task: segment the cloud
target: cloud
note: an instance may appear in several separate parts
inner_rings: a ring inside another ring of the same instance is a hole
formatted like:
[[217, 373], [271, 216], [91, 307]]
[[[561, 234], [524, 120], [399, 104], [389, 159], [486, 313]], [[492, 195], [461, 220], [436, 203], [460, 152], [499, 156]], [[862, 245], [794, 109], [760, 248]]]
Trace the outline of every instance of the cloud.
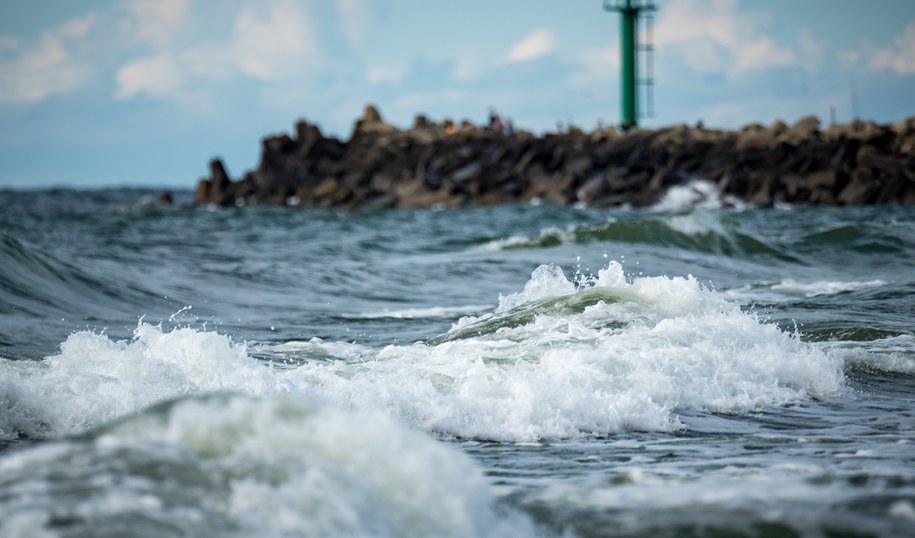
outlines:
[[578, 60], [578, 69], [570, 78], [570, 82], [575, 84], [614, 79], [618, 77], [620, 58], [619, 48], [617, 44], [607, 48], [586, 50], [581, 53]]
[[97, 18], [94, 13], [83, 17], [72, 19], [53, 29], [42, 33], [34, 45], [26, 46], [12, 38], [5, 38], [0, 41], [0, 103], [37, 103], [51, 96], [67, 93], [82, 87], [91, 77], [91, 68], [74, 58], [73, 51], [94, 26]]
[[181, 68], [173, 57], [164, 53], [130, 62], [120, 69], [116, 75], [117, 88], [115, 96], [119, 99], [126, 99], [143, 94], [158, 97], [166, 96], [173, 93], [184, 85], [184, 76]]
[[907, 25], [899, 35], [894, 38], [892, 46], [875, 50], [870, 61], [870, 67], [876, 70], [887, 70], [903, 76], [915, 74], [915, 21]]
[[156, 45], [167, 45], [173, 38], [188, 16], [189, 0], [131, 0], [126, 7], [130, 15], [128, 25], [133, 36], [138, 40]]
[[230, 53], [224, 43], [216, 42], [208, 42], [187, 49], [177, 54], [177, 60], [182, 70], [189, 76], [212, 80], [224, 80], [237, 73], [237, 68], [234, 64]]
[[791, 66], [796, 64], [796, 56], [792, 51], [779, 47], [775, 41], [768, 37], [761, 37], [742, 44], [738, 50], [734, 63], [737, 74], [766, 68]]
[[269, 2], [249, 2], [235, 14], [228, 34], [210, 36], [210, 40], [189, 45], [180, 41], [168, 42], [162, 40], [168, 31], [159, 25], [171, 21], [177, 23], [188, 18], [188, 0], [167, 0], [162, 6], [142, 0], [132, 3], [134, 14], [146, 10], [153, 21], [145, 27], [151, 51], [146, 56], [128, 61], [117, 70], [115, 97], [122, 100], [143, 96], [174, 100], [197, 107], [207, 101], [206, 94], [215, 90], [214, 83], [237, 78], [250, 78], [263, 82], [274, 82], [300, 77], [318, 62], [318, 51], [312, 21], [304, 6], [293, 0], [273, 0]]
[[372, 27], [372, 16], [371, 7], [363, 0], [337, 0], [337, 7], [342, 27], [343, 33], [352, 46], [358, 46], [362, 44]]
[[[694, 72], [705, 74], [720, 73], [730, 76], [735, 76], [748, 72], [770, 68], [800, 65], [799, 59], [792, 50], [779, 46], [773, 39], [761, 34], [763, 29], [771, 23], [771, 17], [765, 12], [740, 12], [736, 0], [680, 0], [666, 4], [660, 14], [655, 34], [658, 45], [679, 55]], [[807, 45], [813, 45], [812, 41], [808, 40]]]
[[397, 83], [401, 81], [406, 73], [406, 68], [399, 66], [376, 66], [369, 69], [366, 74], [366, 79], [370, 84], [375, 85], [386, 83]]
[[[124, 60], [114, 75], [116, 85], [114, 97], [120, 101], [142, 96], [160, 98], [179, 98], [187, 87], [192, 76], [210, 72], [224, 65], [226, 61], [216, 61], [216, 57], [208, 52], [210, 48], [224, 50], [226, 46], [214, 47], [198, 45], [189, 49], [183, 48], [193, 18], [190, 0], [128, 0], [121, 9], [113, 10], [114, 21], [127, 36], [121, 35], [122, 43], [142, 45], [141, 50], [145, 49], [145, 55]], [[227, 58], [227, 53], [221, 52], [221, 58]], [[137, 49], [127, 48], [132, 52]]]
[[797, 38], [799, 50], [801, 54], [801, 63], [804, 69], [809, 73], [814, 73], [818, 72], [825, 52], [825, 47], [823, 43], [815, 37], [811, 29], [805, 26], [800, 31]]
[[522, 62], [532, 60], [541, 57], [554, 51], [555, 47], [555, 40], [553, 34], [549, 30], [541, 29], [532, 32], [511, 47], [507, 55], [508, 62]]
[[454, 68], [452, 72], [452, 77], [459, 82], [471, 82], [479, 79], [482, 74], [483, 68], [479, 60], [473, 54], [461, 54], [455, 61]]
[[843, 52], [838, 55], [839, 59], [846, 65], [873, 72], [880, 71], [888, 71], [901, 76], [915, 75], [915, 22], [911, 22], [894, 38], [889, 46], [878, 47], [869, 41], [863, 41], [853, 50]]
[[73, 19], [65, 23], [58, 27], [57, 32], [60, 37], [71, 40], [77, 40], [85, 37], [96, 23], [97, 19], [97, 14], [90, 14], [80, 18]]
[[288, 78], [293, 74], [300, 73], [316, 63], [319, 55], [312, 21], [302, 5], [291, 0], [273, 0], [264, 11], [259, 3], [242, 10], [237, 17], [232, 45], [232, 57], [242, 73], [250, 77], [264, 81]]

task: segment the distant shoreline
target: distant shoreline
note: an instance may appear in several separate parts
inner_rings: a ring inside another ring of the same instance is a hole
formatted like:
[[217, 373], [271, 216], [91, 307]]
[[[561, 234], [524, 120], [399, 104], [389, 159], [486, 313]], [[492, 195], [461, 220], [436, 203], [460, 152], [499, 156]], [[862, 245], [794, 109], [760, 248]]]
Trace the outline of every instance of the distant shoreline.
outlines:
[[420, 114], [410, 129], [399, 129], [383, 121], [377, 109], [367, 104], [348, 141], [324, 136], [315, 125], [299, 120], [293, 134], [264, 138], [259, 166], [233, 182], [219, 158], [210, 162], [210, 176], [199, 180], [193, 199], [196, 205], [285, 205], [303, 207], [379, 208], [396, 207], [462, 207], [537, 201], [560, 204], [582, 204], [590, 207], [647, 206], [658, 202], [668, 189], [700, 178], [716, 184], [719, 194], [762, 207], [781, 203], [827, 205], [915, 204], [915, 116], [891, 125], [862, 121], [821, 127], [820, 120], [810, 115], [791, 125], [778, 121], [768, 126], [753, 123], [735, 131], [682, 125], [656, 129], [634, 129], [621, 133], [613, 127], [586, 132], [572, 126], [562, 132], [538, 135], [505, 127], [498, 121], [486, 126], [431, 121]]

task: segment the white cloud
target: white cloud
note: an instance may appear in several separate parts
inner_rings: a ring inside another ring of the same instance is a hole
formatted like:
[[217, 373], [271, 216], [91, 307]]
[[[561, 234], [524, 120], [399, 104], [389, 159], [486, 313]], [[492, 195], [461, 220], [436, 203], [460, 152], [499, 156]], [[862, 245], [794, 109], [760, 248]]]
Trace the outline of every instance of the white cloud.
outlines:
[[210, 42], [201, 44], [180, 52], [176, 57], [183, 70], [190, 76], [214, 80], [225, 80], [237, 72], [229, 51], [223, 43], [217, 42]]
[[117, 84], [116, 97], [120, 99], [126, 99], [143, 94], [160, 97], [169, 95], [182, 88], [185, 78], [180, 67], [174, 58], [167, 54], [163, 53], [128, 63], [117, 72], [116, 77]]
[[898, 75], [905, 76], [915, 74], [915, 22], [910, 22], [893, 40], [889, 46], [878, 47], [869, 41], [863, 41], [853, 50], [843, 52], [838, 55], [840, 60], [846, 65], [863, 69], [869, 71], [890, 71]]
[[792, 50], [780, 46], [772, 39], [760, 33], [771, 21], [771, 16], [762, 12], [740, 12], [736, 0], [680, 0], [666, 4], [660, 14], [655, 34], [658, 45], [679, 55], [693, 71], [700, 73], [723, 73], [730, 76], [767, 68], [800, 65], [799, 59]]
[[131, 16], [128, 24], [131, 32], [136, 39], [156, 45], [167, 45], [186, 20], [190, 3], [189, 0], [133, 0], [126, 6]]
[[318, 58], [318, 50], [312, 21], [302, 5], [291, 0], [273, 0], [264, 11], [261, 3], [254, 4], [240, 12], [236, 20], [232, 48], [232, 57], [243, 74], [264, 81], [288, 78], [294, 74], [302, 72], [316, 63]]
[[888, 70], [903, 76], [915, 74], [915, 21], [908, 24], [900, 34], [894, 38], [892, 47], [876, 49], [871, 58], [870, 66], [877, 70]]
[[570, 78], [570, 82], [575, 83], [585, 83], [594, 81], [615, 79], [618, 75], [620, 61], [618, 44], [610, 47], [599, 49], [591, 49], [583, 51], [578, 59], [579, 70]]
[[455, 61], [455, 65], [451, 74], [454, 79], [461, 82], [470, 82], [479, 79], [483, 71], [483, 67], [478, 59], [474, 56], [470, 54], [461, 54]]
[[839, 58], [841, 62], [847, 65], [854, 66], [861, 64], [863, 56], [859, 50], [855, 50], [851, 51], [846, 51], [839, 54]]
[[73, 19], [51, 30], [43, 32], [36, 43], [32, 47], [25, 46], [17, 40], [8, 37], [2, 40], [2, 49], [8, 51], [5, 56], [0, 56], [0, 103], [34, 103], [39, 102], [51, 96], [71, 92], [83, 86], [88, 80], [91, 74], [91, 69], [73, 57], [73, 50], [95, 25], [96, 17], [93, 13], [84, 17]]
[[824, 44], [814, 36], [810, 28], [805, 26], [801, 30], [798, 35], [797, 39], [801, 56], [801, 64], [808, 73], [815, 73], [819, 70], [825, 50]]
[[117, 72], [115, 98], [124, 100], [143, 95], [174, 100], [197, 108], [208, 101], [206, 95], [216, 87], [212, 83], [238, 77], [249, 77], [265, 83], [299, 77], [317, 64], [318, 49], [311, 19], [304, 6], [294, 0], [248, 1], [237, 13], [227, 35], [211, 36], [211, 40], [188, 45], [180, 40], [173, 42], [159, 41], [167, 35], [166, 22], [171, 21], [177, 24], [187, 20], [188, 0], [168, 0], [165, 5], [157, 7], [146, 0], [138, 0], [132, 4], [133, 13], [145, 9], [156, 22], [149, 22], [144, 39], [151, 45], [152, 53], [125, 63]]
[[369, 83], [373, 85], [377, 85], [385, 83], [396, 83], [401, 81], [406, 73], [406, 69], [401, 66], [376, 66], [369, 69], [366, 74], [366, 78]]
[[751, 40], [741, 45], [735, 59], [736, 72], [741, 73], [765, 68], [791, 66], [796, 64], [796, 56], [792, 51], [779, 47], [775, 41], [767, 37], [760, 38]]
[[554, 51], [555, 47], [555, 40], [553, 34], [549, 30], [541, 29], [532, 32], [511, 47], [507, 55], [508, 62], [522, 62], [532, 60], [541, 57]]
[[[191, 21], [191, 0], [128, 0], [121, 10], [115, 11], [116, 22], [127, 35], [127, 41], [144, 44], [147, 51], [145, 56], [132, 58], [118, 68], [115, 74], [115, 99], [125, 100], [140, 96], [163, 98], [179, 98], [185, 90], [192, 75], [210, 72], [226, 63], [226, 59], [218, 63], [211, 54], [205, 54], [200, 51], [208, 51], [207, 47], [199, 45], [190, 49], [182, 49], [183, 39]], [[227, 58], [227, 54], [223, 52], [220, 57]], [[227, 47], [223, 46], [216, 49], [223, 50]]]
[[85, 37], [96, 23], [97, 19], [97, 15], [93, 13], [83, 17], [73, 19], [61, 25], [57, 31], [60, 37], [71, 40], [77, 40]]
[[343, 31], [351, 45], [356, 46], [361, 45], [371, 29], [372, 25], [372, 14], [370, 5], [363, 0], [337, 0], [337, 6]]

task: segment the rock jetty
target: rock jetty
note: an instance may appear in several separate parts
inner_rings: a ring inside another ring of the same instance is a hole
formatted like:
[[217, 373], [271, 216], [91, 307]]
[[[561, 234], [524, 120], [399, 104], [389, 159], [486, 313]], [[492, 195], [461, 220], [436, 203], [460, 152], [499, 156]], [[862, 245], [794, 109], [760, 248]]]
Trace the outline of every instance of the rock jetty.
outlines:
[[400, 129], [383, 121], [378, 109], [368, 104], [347, 142], [323, 134], [316, 124], [299, 120], [293, 133], [264, 138], [259, 166], [234, 182], [219, 159], [211, 160], [209, 177], [199, 180], [194, 203], [227, 206], [261, 204], [341, 208], [452, 207], [538, 201], [560, 204], [581, 203], [590, 207], [645, 206], [657, 202], [669, 188], [698, 178], [714, 182], [722, 196], [730, 196], [761, 207], [779, 203], [832, 205], [915, 204], [915, 116], [890, 126], [864, 121], [822, 127], [817, 117], [806, 117], [789, 126], [780, 120], [770, 125], [752, 124], [735, 131], [682, 125], [658, 129], [633, 129], [620, 134], [614, 127], [586, 132], [575, 127], [540, 135], [505, 128], [497, 121], [481, 127], [468, 122], [432, 121], [420, 114], [409, 129]]

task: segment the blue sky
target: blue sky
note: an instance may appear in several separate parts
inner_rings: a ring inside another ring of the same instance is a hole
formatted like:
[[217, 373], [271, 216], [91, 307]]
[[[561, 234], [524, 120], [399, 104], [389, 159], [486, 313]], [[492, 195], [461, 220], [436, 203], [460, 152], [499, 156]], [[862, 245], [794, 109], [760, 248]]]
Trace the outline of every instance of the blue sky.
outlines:
[[[324, 132], [346, 138], [366, 102], [376, 103], [387, 121], [407, 127], [416, 113], [484, 122], [491, 107], [512, 118], [516, 126], [540, 132], [555, 129], [558, 120], [587, 128], [619, 122], [618, 15], [603, 11], [601, 0], [127, 0], [4, 1], [0, 7], [0, 187], [142, 185], [192, 188], [212, 156], [221, 156], [235, 178], [256, 165], [262, 136], [289, 131], [298, 117], [318, 124]], [[701, 121], [710, 126], [735, 127], [751, 122], [791, 121], [811, 113], [828, 122], [832, 106], [839, 121], [849, 121], [855, 112], [862, 118], [892, 123], [915, 113], [915, 1], [808, 0], [802, 1], [660, 0], [654, 23], [655, 116], [642, 122], [649, 127]]]

